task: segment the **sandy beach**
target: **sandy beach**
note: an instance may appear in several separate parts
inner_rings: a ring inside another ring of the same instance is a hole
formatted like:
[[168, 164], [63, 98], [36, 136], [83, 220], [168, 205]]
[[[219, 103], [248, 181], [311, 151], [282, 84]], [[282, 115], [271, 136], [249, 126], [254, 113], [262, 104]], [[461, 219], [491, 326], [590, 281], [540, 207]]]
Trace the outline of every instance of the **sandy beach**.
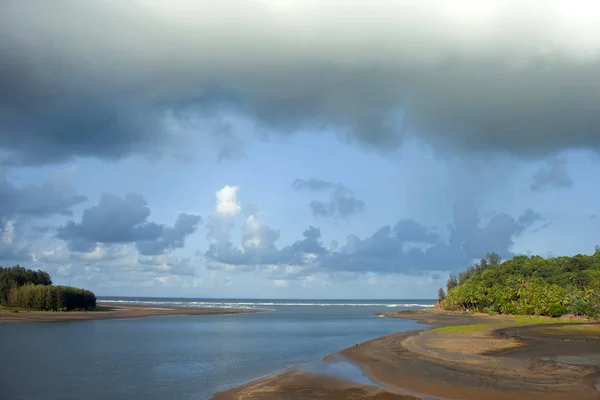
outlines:
[[390, 314], [386, 316], [410, 319], [444, 328], [400, 333], [381, 337], [341, 351], [325, 358], [342, 357], [360, 366], [374, 383], [370, 386], [293, 369], [276, 376], [263, 379], [213, 396], [216, 400], [235, 399], [402, 399], [427, 398], [476, 400], [541, 399], [561, 400], [582, 399], [600, 399], [595, 383], [600, 371], [600, 324], [576, 324], [569, 321], [514, 319], [503, 317], [452, 314], [433, 311], [419, 311], [408, 313]]
[[102, 303], [97, 311], [48, 312], [25, 311], [13, 312], [0, 312], [0, 322], [21, 322], [30, 321], [43, 322], [68, 321], [132, 318], [137, 318], [153, 316], [184, 315], [205, 315], [228, 314], [238, 314], [260, 312], [265, 310], [251, 309], [217, 308], [181, 307], [166, 307], [151, 305], [128, 304], [124, 303], [115, 304], [109, 303]]

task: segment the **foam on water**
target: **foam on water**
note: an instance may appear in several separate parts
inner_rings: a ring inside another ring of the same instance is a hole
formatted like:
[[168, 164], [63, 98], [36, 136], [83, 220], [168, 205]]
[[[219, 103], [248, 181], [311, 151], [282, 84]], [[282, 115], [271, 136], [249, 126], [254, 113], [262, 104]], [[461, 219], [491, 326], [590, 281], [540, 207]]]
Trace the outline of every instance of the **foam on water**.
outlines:
[[201, 301], [171, 301], [149, 300], [143, 300], [103, 299], [99, 299], [98, 303], [113, 303], [136, 304], [165, 305], [187, 307], [227, 308], [231, 308], [252, 309], [277, 306], [294, 307], [372, 307], [401, 308], [432, 308], [433, 304], [405, 303], [397, 303], [393, 304], [387, 303], [375, 303], [349, 302], [345, 303], [329, 302], [265, 302], [261, 301], [251, 302], [247, 301], [237, 302]]

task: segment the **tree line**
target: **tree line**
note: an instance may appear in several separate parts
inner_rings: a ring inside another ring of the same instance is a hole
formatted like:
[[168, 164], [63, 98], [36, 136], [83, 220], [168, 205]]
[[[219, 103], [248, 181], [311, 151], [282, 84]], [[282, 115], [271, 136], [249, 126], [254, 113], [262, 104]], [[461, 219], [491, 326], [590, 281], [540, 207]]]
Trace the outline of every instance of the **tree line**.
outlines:
[[90, 310], [96, 306], [96, 297], [91, 291], [67, 286], [54, 286], [48, 272], [31, 270], [18, 266], [10, 268], [0, 267], [0, 305], [7, 307], [25, 308], [30, 310], [53, 311]]
[[600, 246], [593, 255], [577, 255], [570, 257], [545, 258], [538, 256], [516, 256], [512, 259], [502, 262], [497, 254], [489, 253], [478, 263], [455, 276], [451, 276], [447, 283], [447, 293], [441, 288], [439, 292], [439, 299], [444, 308], [450, 310], [467, 310], [492, 313], [527, 315], [541, 315], [557, 317], [567, 314], [595, 317], [599, 315], [600, 305]]

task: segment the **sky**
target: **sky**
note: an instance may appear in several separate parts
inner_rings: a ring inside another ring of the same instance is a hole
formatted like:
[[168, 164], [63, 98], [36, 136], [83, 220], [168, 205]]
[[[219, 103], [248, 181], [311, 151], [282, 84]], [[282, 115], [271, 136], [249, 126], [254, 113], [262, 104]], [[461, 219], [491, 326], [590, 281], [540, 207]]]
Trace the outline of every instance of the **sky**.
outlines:
[[88, 288], [101, 295], [249, 298], [375, 298], [412, 299], [434, 298], [449, 277], [493, 251], [507, 259], [519, 254], [549, 256], [589, 254], [600, 241], [600, 156], [600, 6], [591, 1], [390, 1], [180, 0], [0, 1], [0, 265], [48, 270], [55, 283]]

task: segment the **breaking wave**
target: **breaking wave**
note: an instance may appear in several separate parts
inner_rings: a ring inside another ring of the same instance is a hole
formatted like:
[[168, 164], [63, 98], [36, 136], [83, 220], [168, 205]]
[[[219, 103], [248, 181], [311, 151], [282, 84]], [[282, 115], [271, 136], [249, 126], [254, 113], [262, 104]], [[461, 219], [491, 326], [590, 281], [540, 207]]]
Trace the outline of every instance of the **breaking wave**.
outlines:
[[156, 305], [161, 305], [185, 307], [229, 308], [241, 308], [252, 309], [277, 306], [294, 307], [375, 307], [398, 308], [432, 308], [434, 304], [408, 303], [350, 302], [339, 303], [341, 302], [295, 302], [275, 301], [271, 302], [257, 301], [242, 301], [238, 302], [230, 301], [168, 301], [158, 300], [112, 299], [99, 299], [98, 303], [114, 303], [133, 304]]

